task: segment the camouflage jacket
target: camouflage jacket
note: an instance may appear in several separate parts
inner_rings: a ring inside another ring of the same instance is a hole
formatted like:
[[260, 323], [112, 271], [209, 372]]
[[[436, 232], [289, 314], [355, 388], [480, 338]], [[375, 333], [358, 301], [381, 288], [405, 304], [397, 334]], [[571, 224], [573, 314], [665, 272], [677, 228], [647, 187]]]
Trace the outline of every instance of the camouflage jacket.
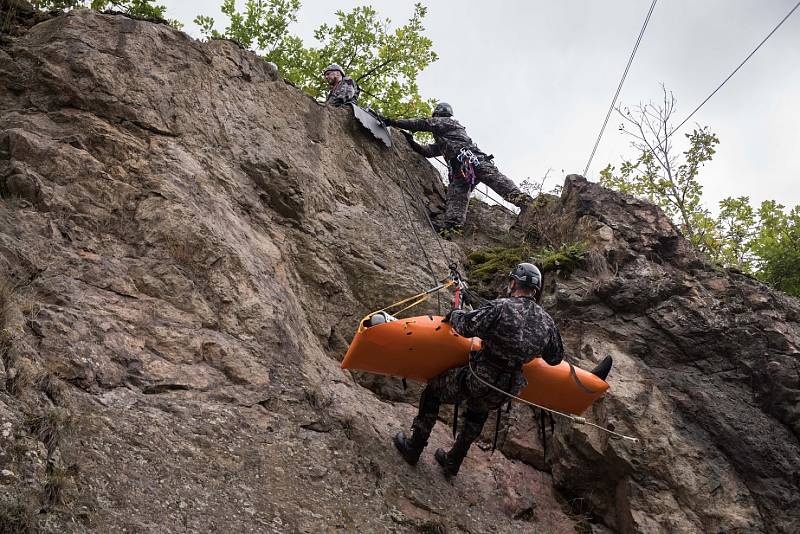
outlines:
[[326, 103], [335, 106], [341, 106], [356, 102], [358, 97], [359, 91], [355, 82], [350, 78], [345, 76], [337, 85], [332, 88], [327, 97]]
[[427, 145], [420, 145], [415, 142], [411, 143], [414, 150], [425, 157], [433, 157], [443, 155], [449, 163], [457, 156], [462, 148], [467, 148], [471, 150], [477, 155], [486, 155], [480, 151], [467, 134], [466, 129], [455, 119], [451, 117], [429, 117], [431, 118], [408, 119], [399, 119], [391, 120], [390, 125], [410, 131], [421, 131], [432, 132], [435, 143]]
[[473, 311], [456, 310], [452, 312], [450, 322], [455, 331], [466, 337], [481, 337], [483, 350], [471, 356], [471, 361], [479, 374], [492, 377], [504, 370], [514, 372], [519, 371], [522, 365], [540, 355], [549, 365], [557, 365], [563, 358], [564, 351], [561, 336], [550, 315], [530, 297], [513, 297], [494, 300]]

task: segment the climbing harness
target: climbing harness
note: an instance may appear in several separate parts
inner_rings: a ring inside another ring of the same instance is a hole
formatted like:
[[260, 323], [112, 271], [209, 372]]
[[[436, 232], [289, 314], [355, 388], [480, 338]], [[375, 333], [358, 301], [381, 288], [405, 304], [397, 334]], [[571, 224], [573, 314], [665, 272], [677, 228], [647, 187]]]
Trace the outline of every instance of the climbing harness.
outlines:
[[[546, 410], [539, 410], [540, 419], [539, 421], [541, 433], [541, 439], [543, 450], [543, 458], [546, 462], [547, 454], [547, 439], [545, 423], [545, 418]], [[555, 425], [555, 421], [553, 417], [552, 413], [548, 413], [550, 421], [550, 430], [552, 435], [554, 433]]]
[[480, 167], [481, 161], [469, 148], [462, 148], [456, 157], [456, 161], [459, 163], [461, 176], [470, 186], [470, 190], [474, 189], [477, 183], [476, 168]]

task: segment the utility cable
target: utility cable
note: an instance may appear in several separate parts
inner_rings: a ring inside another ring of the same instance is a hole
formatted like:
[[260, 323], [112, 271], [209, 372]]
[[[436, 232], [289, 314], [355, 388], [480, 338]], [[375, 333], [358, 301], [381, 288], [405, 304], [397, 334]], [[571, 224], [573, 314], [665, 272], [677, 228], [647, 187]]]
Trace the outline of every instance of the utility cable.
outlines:
[[800, 0], [780, 21], [766, 36], [744, 59], [705, 99], [701, 103], [676, 127], [672, 129], [661, 144], [665, 143], [674, 133], [678, 130], [704, 105], [717, 93], [768, 40], [800, 6]]
[[583, 176], [586, 176], [592, 160], [595, 154], [601, 140], [617, 99], [619, 95], [632, 63], [650, 19], [656, 4], [657, 0], [652, 0], [651, 4], [640, 31], [633, 49], [631, 53], [627, 64], [619, 83], [595, 143], [584, 170]]

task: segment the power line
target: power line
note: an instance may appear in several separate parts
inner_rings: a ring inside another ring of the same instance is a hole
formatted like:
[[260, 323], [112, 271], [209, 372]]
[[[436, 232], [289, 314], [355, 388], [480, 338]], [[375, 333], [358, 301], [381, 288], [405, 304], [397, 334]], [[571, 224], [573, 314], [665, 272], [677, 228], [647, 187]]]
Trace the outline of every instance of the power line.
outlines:
[[637, 51], [656, 4], [657, 0], [653, 0], [651, 4], [642, 26], [634, 47], [631, 53], [627, 64], [610, 105], [607, 113], [583, 173], [584, 177], [586, 175], [604, 132], [613, 109]]
[[766, 36], [724, 80], [675, 128], [671, 130], [669, 134], [665, 137], [664, 142], [686, 123], [693, 115], [717, 93], [741, 68], [761, 47], [784, 23], [800, 6], [800, 0], [780, 21]]

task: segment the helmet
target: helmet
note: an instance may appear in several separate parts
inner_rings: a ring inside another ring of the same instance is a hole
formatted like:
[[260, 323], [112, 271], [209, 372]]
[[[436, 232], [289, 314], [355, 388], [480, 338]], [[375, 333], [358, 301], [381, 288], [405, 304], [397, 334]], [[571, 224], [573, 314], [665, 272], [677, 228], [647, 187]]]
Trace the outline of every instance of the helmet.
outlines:
[[342, 68], [342, 67], [337, 64], [333, 63], [326, 67], [323, 71], [323, 75], [330, 71], [337, 71], [341, 73], [343, 77], [345, 74]]
[[439, 102], [436, 106], [433, 111], [432, 116], [442, 116], [451, 117], [453, 114], [453, 109], [451, 105], [445, 102]]
[[515, 279], [520, 283], [522, 287], [534, 289], [541, 293], [542, 283], [542, 275], [539, 269], [534, 264], [528, 263], [519, 263], [509, 274], [509, 278]]

